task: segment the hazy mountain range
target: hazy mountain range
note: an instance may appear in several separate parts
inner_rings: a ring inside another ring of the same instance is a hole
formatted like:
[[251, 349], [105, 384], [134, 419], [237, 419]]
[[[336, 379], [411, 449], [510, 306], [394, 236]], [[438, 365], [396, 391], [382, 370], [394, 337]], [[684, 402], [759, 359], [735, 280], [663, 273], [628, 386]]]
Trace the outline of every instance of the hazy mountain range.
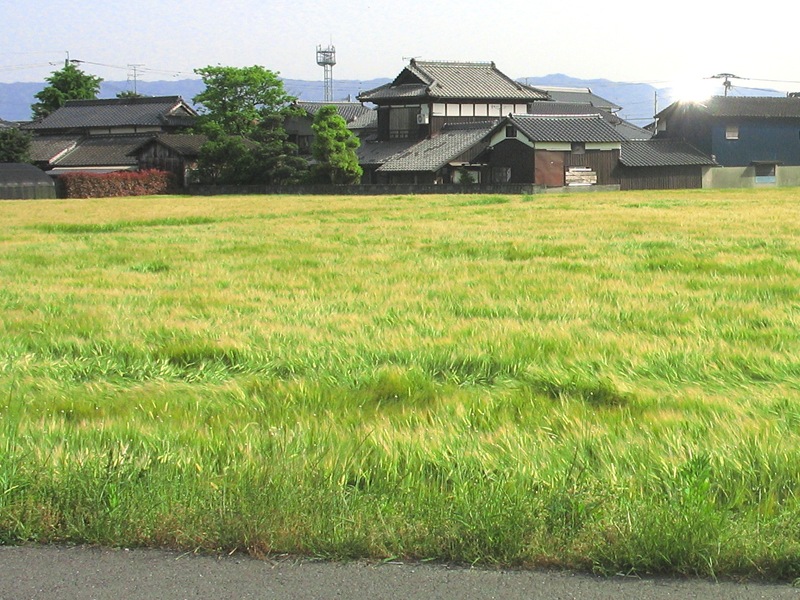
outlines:
[[[602, 79], [587, 80], [574, 78], [561, 74], [524, 78], [518, 80], [533, 86], [570, 87], [590, 88], [593, 93], [622, 107], [619, 116], [640, 126], [648, 124], [654, 115], [672, 102], [672, 91], [667, 88], [659, 89], [647, 84], [618, 82]], [[9, 121], [19, 121], [30, 120], [31, 106], [35, 101], [34, 95], [44, 88], [45, 83], [18, 82], [14, 83], [0, 83], [0, 118]], [[198, 78], [169, 81], [136, 81], [135, 91], [146, 96], [180, 96], [189, 102], [205, 88]], [[392, 80], [387, 78], [364, 81], [348, 80], [334, 81], [334, 95], [337, 100], [355, 100], [360, 92], [372, 89]], [[323, 101], [323, 81], [284, 79], [284, 86], [288, 93], [302, 100], [313, 101]], [[98, 98], [114, 98], [119, 92], [135, 90], [132, 81], [103, 81]], [[760, 89], [757, 95], [783, 95], [779, 92], [773, 93]], [[739, 95], [751, 95], [743, 92]]]

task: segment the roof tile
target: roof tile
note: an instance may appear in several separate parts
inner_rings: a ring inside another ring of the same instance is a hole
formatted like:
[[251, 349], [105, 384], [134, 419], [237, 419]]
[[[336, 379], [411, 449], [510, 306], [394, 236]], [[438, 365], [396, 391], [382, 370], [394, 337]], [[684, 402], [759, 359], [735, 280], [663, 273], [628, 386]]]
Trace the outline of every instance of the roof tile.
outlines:
[[620, 142], [625, 139], [614, 127], [605, 121], [601, 115], [596, 114], [582, 115], [511, 115], [510, 120], [518, 129], [532, 141], [547, 142]]
[[633, 167], [678, 166], [687, 166], [691, 165], [706, 166], [716, 165], [715, 161], [689, 144], [678, 140], [662, 139], [651, 139], [653, 140], [623, 142], [620, 154], [620, 161], [624, 166]]
[[492, 131], [498, 122], [492, 122], [474, 123], [446, 126], [435, 137], [423, 140], [412, 146], [405, 151], [395, 155], [381, 166], [377, 171], [435, 171], [463, 154], [478, 143]]
[[494, 63], [468, 62], [417, 61], [412, 59], [410, 63], [393, 82], [358, 95], [361, 101], [375, 102], [405, 98], [420, 98], [427, 97], [435, 100], [460, 99], [482, 99], [528, 101], [548, 98], [547, 93], [513, 80], [498, 70]]
[[162, 127], [168, 124], [186, 125], [185, 120], [195, 118], [198, 114], [178, 96], [168, 96], [164, 97], [154, 97], [69, 101], [63, 106], [41, 120], [27, 124], [22, 128], [36, 131], [82, 129], [117, 127], [152, 126]]

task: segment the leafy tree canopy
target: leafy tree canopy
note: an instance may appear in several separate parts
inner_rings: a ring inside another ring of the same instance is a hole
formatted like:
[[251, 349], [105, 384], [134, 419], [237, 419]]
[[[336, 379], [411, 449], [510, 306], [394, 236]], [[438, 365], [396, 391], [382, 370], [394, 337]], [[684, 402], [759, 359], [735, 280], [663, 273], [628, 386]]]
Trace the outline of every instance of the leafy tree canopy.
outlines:
[[132, 90], [125, 90], [116, 94], [116, 98], [121, 99], [141, 98], [145, 96], [144, 95]]
[[8, 128], [0, 129], [0, 163], [22, 163], [30, 161], [30, 144], [31, 140], [30, 135], [14, 127]]
[[67, 63], [61, 70], [53, 72], [46, 80], [48, 85], [34, 96], [38, 101], [31, 106], [33, 118], [37, 119], [45, 117], [64, 105], [67, 100], [89, 100], [97, 97], [102, 79], [85, 73], [72, 63]]
[[357, 183], [361, 178], [363, 171], [359, 164], [356, 150], [360, 144], [360, 140], [348, 129], [345, 121], [338, 113], [334, 106], [324, 106], [317, 111], [312, 126], [315, 136], [312, 146], [312, 153], [317, 162], [314, 168], [314, 174], [316, 179], [334, 184], [342, 184]]
[[281, 117], [276, 115], [264, 120], [252, 131], [249, 138], [236, 135], [227, 135], [216, 122], [211, 124], [206, 128], [209, 141], [201, 147], [196, 176], [200, 183], [234, 185], [264, 184], [271, 185], [284, 185], [298, 183], [306, 177], [307, 163], [303, 158], [298, 156], [296, 146], [288, 142]]
[[193, 99], [201, 115], [200, 129], [206, 131], [209, 126], [216, 126], [229, 135], [249, 136], [268, 118], [277, 114], [286, 114], [291, 111], [291, 103], [296, 99], [286, 93], [278, 74], [260, 66], [241, 67], [208, 66], [194, 70], [202, 79], [207, 88]]

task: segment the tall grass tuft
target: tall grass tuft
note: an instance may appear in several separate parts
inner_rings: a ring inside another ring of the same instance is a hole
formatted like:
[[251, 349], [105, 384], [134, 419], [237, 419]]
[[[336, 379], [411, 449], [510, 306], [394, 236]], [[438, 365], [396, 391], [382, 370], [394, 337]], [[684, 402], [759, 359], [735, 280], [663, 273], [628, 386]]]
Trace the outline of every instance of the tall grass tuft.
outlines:
[[800, 218], [792, 189], [521, 197], [470, 196], [320, 198], [295, 196], [94, 200], [2, 203], [0, 253], [0, 543], [68, 542], [328, 557], [432, 559], [501, 566], [551, 566], [600, 572], [675, 573], [705, 577], [799, 578], [800, 384], [797, 291], [800, 287]]

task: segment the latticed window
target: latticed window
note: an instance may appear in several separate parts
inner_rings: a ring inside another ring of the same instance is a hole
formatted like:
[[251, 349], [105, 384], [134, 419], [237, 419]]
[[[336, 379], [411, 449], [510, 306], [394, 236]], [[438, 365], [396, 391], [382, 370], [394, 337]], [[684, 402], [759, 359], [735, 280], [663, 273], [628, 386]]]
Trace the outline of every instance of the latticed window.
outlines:
[[416, 138], [418, 130], [417, 117], [421, 108], [417, 106], [411, 107], [392, 107], [389, 117], [389, 136], [393, 139], [401, 139]]

